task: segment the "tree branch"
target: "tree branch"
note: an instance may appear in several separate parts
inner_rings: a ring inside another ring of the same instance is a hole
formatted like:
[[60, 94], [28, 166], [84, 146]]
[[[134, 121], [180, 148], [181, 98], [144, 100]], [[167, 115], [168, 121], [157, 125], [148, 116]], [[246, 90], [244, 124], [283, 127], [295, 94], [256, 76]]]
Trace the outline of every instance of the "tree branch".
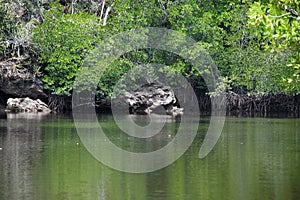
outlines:
[[113, 6], [109, 6], [106, 10], [105, 17], [104, 15], [103, 22], [103, 26], [107, 25], [106, 24], [108, 15], [112, 7]]
[[291, 15], [291, 13], [287, 13], [277, 16], [273, 16], [269, 14], [267, 15], [274, 18], [279, 18], [289, 15]]
[[102, 21], [103, 11], [104, 13], [105, 0], [103, 0], [102, 5], [100, 16], [100, 21]]

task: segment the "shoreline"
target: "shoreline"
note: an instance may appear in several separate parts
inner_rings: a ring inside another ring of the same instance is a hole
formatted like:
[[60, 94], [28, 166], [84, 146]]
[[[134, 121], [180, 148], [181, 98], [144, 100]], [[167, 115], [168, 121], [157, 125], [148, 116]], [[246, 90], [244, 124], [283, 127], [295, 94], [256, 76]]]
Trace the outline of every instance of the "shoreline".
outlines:
[[[259, 96], [251, 95], [241, 95], [230, 91], [226, 93], [227, 102], [226, 111], [227, 109], [226, 116], [245, 117], [300, 117], [300, 95], [287, 95], [283, 94], [275, 95], [263, 95]], [[211, 110], [210, 96], [198, 94], [197, 97], [198, 103], [201, 113], [209, 115]], [[97, 104], [95, 108], [97, 113], [106, 114], [111, 113], [111, 109], [107, 99], [103, 101], [106, 103], [101, 102]], [[52, 110], [56, 113], [61, 114], [72, 113], [72, 107], [71, 97], [64, 97], [64, 108], [59, 111]], [[6, 105], [4, 105], [4, 99], [0, 99], [0, 114], [6, 113], [5, 112]], [[47, 104], [52, 106], [57, 107], [57, 105], [53, 105], [53, 102], [47, 102]]]

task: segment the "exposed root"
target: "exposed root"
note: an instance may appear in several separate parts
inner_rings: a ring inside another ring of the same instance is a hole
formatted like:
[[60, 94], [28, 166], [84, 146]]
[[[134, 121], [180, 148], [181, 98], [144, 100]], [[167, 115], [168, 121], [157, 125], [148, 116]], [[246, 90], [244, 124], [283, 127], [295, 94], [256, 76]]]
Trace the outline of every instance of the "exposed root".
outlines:
[[262, 114], [267, 115], [268, 113], [277, 112], [298, 113], [299, 115], [300, 111], [300, 101], [298, 96], [294, 96], [282, 94], [272, 95], [240, 95], [231, 91], [226, 93], [227, 101], [227, 107], [228, 111], [242, 111], [250, 113], [257, 112], [264, 113]]
[[71, 105], [68, 101], [67, 103], [68, 99], [67, 101], [68, 98], [64, 96], [54, 95], [50, 95], [48, 101], [49, 108], [53, 111], [60, 113], [61, 113], [71, 110]]
[[[216, 103], [217, 104], [213, 105], [214, 109], [218, 110], [223, 103], [218, 103], [222, 101], [226, 101], [226, 109], [230, 114], [238, 115], [242, 114], [248, 116], [267, 116], [273, 113], [285, 113], [291, 116], [300, 116], [300, 95], [297, 96], [281, 94], [273, 95], [254, 95], [238, 94], [234, 92], [230, 91], [225, 94], [226, 99], [217, 99]], [[51, 110], [61, 113], [67, 111], [71, 111], [71, 104], [70, 97], [61, 96], [55, 95], [50, 95], [48, 104]], [[200, 94], [198, 93], [196, 102], [198, 100], [200, 111], [203, 112], [210, 112], [211, 108], [211, 99], [208, 95]], [[105, 106], [106, 110], [109, 106], [110, 109], [110, 102], [106, 102]], [[98, 105], [99, 108], [105, 105]], [[183, 100], [189, 97], [184, 97]], [[217, 96], [212, 98], [218, 98]]]
[[[266, 116], [271, 113], [283, 113], [292, 114], [292, 116], [300, 116], [300, 95], [296, 96], [282, 94], [272, 95], [252, 95], [238, 94], [234, 92], [230, 91], [225, 94], [226, 98], [226, 110], [230, 113], [236, 114], [243, 113], [251, 116], [255, 113], [259, 113], [259, 116]], [[199, 106], [202, 111], [206, 111], [211, 109], [211, 98], [207, 95], [199, 95], [198, 98]], [[217, 110], [220, 109], [219, 105], [217, 104], [212, 107]], [[219, 104], [222, 105], [222, 103]]]

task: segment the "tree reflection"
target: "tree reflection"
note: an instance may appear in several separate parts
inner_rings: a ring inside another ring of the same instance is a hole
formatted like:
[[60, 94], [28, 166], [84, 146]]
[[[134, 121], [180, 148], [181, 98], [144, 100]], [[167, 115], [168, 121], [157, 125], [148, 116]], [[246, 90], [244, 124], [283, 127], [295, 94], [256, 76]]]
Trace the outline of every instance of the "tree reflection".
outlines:
[[42, 143], [41, 138], [42, 130], [40, 124], [41, 118], [42, 120], [42, 115], [24, 114], [7, 114], [7, 131], [3, 133], [2, 138], [2, 169], [3, 191], [4, 199], [31, 199], [35, 189], [33, 182], [33, 177], [34, 169], [40, 158], [41, 144]]

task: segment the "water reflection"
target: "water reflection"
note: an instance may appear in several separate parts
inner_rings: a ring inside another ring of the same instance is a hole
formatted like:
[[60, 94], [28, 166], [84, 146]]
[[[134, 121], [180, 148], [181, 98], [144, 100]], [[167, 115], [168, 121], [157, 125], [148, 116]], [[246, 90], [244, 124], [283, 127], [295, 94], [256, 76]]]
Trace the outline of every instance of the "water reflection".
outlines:
[[[132, 174], [120, 172], [109, 168], [103, 165], [98, 161], [92, 157], [82, 144], [77, 134], [72, 120], [68, 119], [49, 120], [43, 123], [43, 152], [37, 172], [40, 182], [38, 187], [40, 195], [35, 199], [99, 199], [103, 200], [120, 199], [145, 199], [149, 196], [148, 185], [149, 177], [145, 174]], [[111, 116], [102, 117], [103, 125], [109, 130], [110, 140], [114, 143], [118, 143], [128, 145], [128, 148], [132, 148], [136, 150], [140, 150], [144, 148], [148, 148], [132, 141], [128, 140], [128, 136], [124, 135], [121, 137], [118, 132], [114, 132], [115, 128], [115, 124], [111, 122]], [[158, 138], [156, 142], [158, 143]]]
[[[76, 132], [72, 119], [68, 117], [49, 116], [38, 118], [13, 115], [8, 115], [6, 119], [0, 119], [0, 147], [4, 148], [0, 152], [1, 173], [0, 186], [0, 199], [16, 200], [20, 199], [41, 200], [87, 199], [112, 200], [136, 199], [141, 200], [147, 199], [152, 200], [211, 199], [222, 199], [227, 200], [238, 199], [300, 199], [300, 119], [231, 118], [227, 118], [221, 137], [214, 149], [205, 159], [198, 159], [198, 153], [209, 124], [209, 117], [201, 120], [198, 134], [193, 144], [183, 156], [170, 166], [155, 172], [144, 174], [133, 174], [120, 172], [106, 167], [92, 157], [82, 144]], [[104, 129], [108, 130], [109, 139], [114, 143], [131, 150], [135, 149], [141, 152], [155, 149], [160, 145], [169, 142], [177, 130], [177, 123], [167, 122], [163, 134], [146, 139], [144, 144], [125, 134], [119, 134], [112, 117], [108, 115], [99, 118]]]
[[2, 152], [1, 164], [2, 170], [2, 191], [3, 199], [32, 199], [32, 194], [36, 192], [33, 182], [33, 177], [35, 172], [35, 168], [39, 161], [40, 157], [40, 152], [42, 144], [41, 136], [42, 132], [40, 125], [41, 116], [34, 117], [33, 115], [15, 114], [8, 114], [6, 122], [6, 131], [1, 133], [2, 142], [1, 140]]

